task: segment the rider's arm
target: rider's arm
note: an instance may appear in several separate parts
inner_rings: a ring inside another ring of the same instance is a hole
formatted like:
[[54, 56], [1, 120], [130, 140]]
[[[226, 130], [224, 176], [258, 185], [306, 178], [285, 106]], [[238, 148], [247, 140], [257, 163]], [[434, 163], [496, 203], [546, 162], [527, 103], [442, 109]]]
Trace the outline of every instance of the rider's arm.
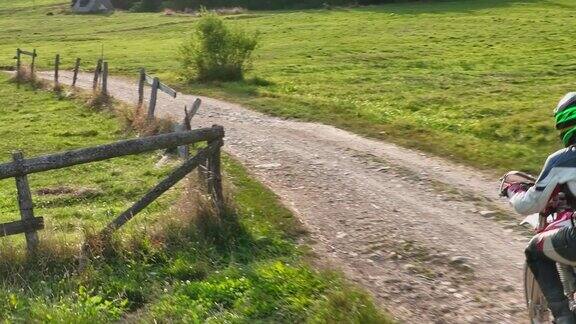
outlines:
[[518, 214], [527, 215], [540, 212], [545, 208], [552, 192], [540, 191], [534, 186], [526, 190], [525, 188], [518, 188], [515, 186], [510, 186], [508, 189], [508, 194], [510, 202]]
[[540, 212], [544, 210], [557, 185], [569, 181], [573, 181], [576, 177], [576, 168], [574, 168], [574, 158], [576, 154], [570, 149], [563, 149], [549, 156], [538, 179], [534, 185], [528, 189], [524, 186], [518, 184], [509, 186], [507, 191], [510, 202], [516, 211], [520, 214], [527, 215]]

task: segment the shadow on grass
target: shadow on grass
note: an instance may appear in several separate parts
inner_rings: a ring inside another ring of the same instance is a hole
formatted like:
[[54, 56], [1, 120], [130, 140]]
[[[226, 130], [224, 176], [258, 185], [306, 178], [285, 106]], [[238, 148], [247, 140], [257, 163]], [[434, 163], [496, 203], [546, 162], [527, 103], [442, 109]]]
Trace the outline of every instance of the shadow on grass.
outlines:
[[426, 2], [418, 1], [407, 1], [398, 3], [369, 6], [358, 9], [358, 10], [365, 11], [403, 15], [432, 14], [457, 13], [472, 13], [480, 10], [504, 8], [520, 4], [527, 4], [539, 2], [538, 0], [463, 0], [459, 1], [453, 0], [447, 1], [430, 1]]
[[276, 83], [261, 77], [256, 76], [244, 80], [229, 82], [222, 82], [218, 81], [204, 82], [194, 81], [183, 84], [185, 88], [191, 89], [202, 90], [225, 89], [226, 91], [235, 95], [247, 97], [253, 97], [258, 96], [260, 90], [267, 87], [272, 87], [276, 85]]
[[76, 245], [57, 241], [43, 240], [41, 248], [35, 257], [27, 258], [8, 246], [0, 244], [0, 318], [25, 322], [126, 322], [130, 323], [151, 322], [202, 322], [210, 318], [222, 323], [240, 319], [244, 322], [393, 323], [376, 308], [367, 294], [350, 285], [337, 273], [313, 270], [303, 259], [303, 253], [295, 243], [301, 231], [292, 215], [277, 202], [274, 195], [250, 178], [233, 162], [224, 160], [232, 183], [237, 189], [228, 209], [221, 217], [216, 217], [208, 196], [198, 190], [197, 182], [191, 182], [183, 200], [158, 228], [123, 229], [106, 242], [91, 241], [91, 254], [85, 266], [80, 270]]
[[[248, 215], [242, 214], [229, 196], [226, 213], [217, 218], [209, 196], [199, 190], [198, 180], [192, 177], [187, 191], [175, 208], [168, 212], [164, 221], [148, 228], [123, 228], [106, 240], [97, 234], [98, 229], [84, 229], [89, 252], [86, 260], [81, 254], [79, 243], [52, 237], [44, 232], [37, 254], [27, 256], [23, 245], [15, 247], [0, 241], [0, 300], [5, 291], [18, 291], [23, 299], [37, 297], [50, 299], [56, 296], [75, 294], [79, 286], [89, 289], [99, 288], [98, 294], [107, 299], [125, 299], [129, 312], [138, 309], [153, 298], [149, 292], [154, 290], [158, 282], [170, 283], [175, 280], [201, 281], [215, 272], [233, 265], [244, 267], [252, 263], [278, 259], [295, 260], [299, 255], [292, 239], [275, 230], [256, 229], [260, 234], [255, 237], [253, 227], [242, 222]], [[261, 220], [260, 226], [266, 227], [265, 220]], [[47, 289], [51, 292], [48, 296], [43, 294]]]

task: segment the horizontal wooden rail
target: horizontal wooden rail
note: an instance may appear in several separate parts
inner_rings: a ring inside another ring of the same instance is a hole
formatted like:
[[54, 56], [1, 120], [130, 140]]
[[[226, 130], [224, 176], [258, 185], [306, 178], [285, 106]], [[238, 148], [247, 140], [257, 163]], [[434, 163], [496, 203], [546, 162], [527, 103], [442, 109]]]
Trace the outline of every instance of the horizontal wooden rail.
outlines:
[[37, 55], [35, 52], [31, 52], [23, 50], [19, 50], [20, 53], [26, 55], [34, 57], [38, 56]]
[[19, 166], [13, 162], [0, 164], [0, 179], [4, 179], [27, 174], [62, 168], [75, 165], [99, 161], [122, 156], [137, 154], [150, 151], [196, 143], [202, 141], [206, 141], [210, 142], [224, 137], [224, 129], [220, 126], [212, 126], [214, 127], [185, 132], [181, 132], [165, 134], [143, 138], [120, 141], [116, 143], [81, 149], [23, 160]]
[[177, 92], [171, 88], [164, 84], [160, 82], [159, 85], [159, 90], [160, 90], [172, 97], [175, 98], [177, 97]]
[[23, 72], [21, 71], [22, 65], [22, 55], [28, 55], [32, 57], [32, 60], [30, 66], [30, 75], [34, 75], [35, 63], [37, 55], [38, 56], [35, 49], [31, 52], [22, 50], [18, 47], [16, 51], [16, 56], [13, 58], [17, 60], [16, 65], [16, 70], [19, 76]]
[[176, 169], [132, 206], [126, 210], [114, 220], [103, 230], [102, 234], [110, 233], [122, 226], [151, 203], [157, 199], [161, 195], [168, 190], [205, 160], [218, 151], [222, 143], [212, 142], [209, 146], [201, 150], [193, 157], [189, 159]]
[[[161, 82], [158, 82], [158, 89], [163, 92], [172, 97], [175, 98], [177, 97], [177, 93], [176, 91], [165, 84]], [[152, 85], [154, 84], [154, 80], [155, 78], [147, 74], [146, 73], [144, 79], [148, 85]]]
[[36, 217], [28, 220], [24, 220], [16, 221], [8, 223], [0, 224], [0, 237], [18, 234], [25, 233], [33, 232], [44, 228], [44, 221], [42, 217]]
[[145, 81], [148, 85], [152, 85], [154, 79], [155, 78], [149, 75], [150, 74], [145, 73], [144, 75], [144, 79]]

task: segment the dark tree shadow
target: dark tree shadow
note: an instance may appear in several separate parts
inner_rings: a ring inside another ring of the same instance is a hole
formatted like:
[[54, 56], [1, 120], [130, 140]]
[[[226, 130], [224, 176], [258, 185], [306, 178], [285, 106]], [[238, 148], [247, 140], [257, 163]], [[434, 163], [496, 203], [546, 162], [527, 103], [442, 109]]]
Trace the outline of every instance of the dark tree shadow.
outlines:
[[[470, 13], [481, 10], [503, 8], [513, 6], [517, 4], [529, 4], [543, 1], [531, 0], [469, 0], [435, 1], [424, 1], [402, 2], [368, 6], [359, 8], [358, 10], [374, 12], [404, 15], [414, 15], [427, 13], [432, 14], [457, 13]], [[550, 1], [545, 1], [553, 4]]]

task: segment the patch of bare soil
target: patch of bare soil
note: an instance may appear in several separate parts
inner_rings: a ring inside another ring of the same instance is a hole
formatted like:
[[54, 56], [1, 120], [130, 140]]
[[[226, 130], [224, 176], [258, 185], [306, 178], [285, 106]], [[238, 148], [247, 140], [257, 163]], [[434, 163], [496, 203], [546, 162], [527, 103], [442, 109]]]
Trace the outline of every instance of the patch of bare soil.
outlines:
[[[354, 280], [365, 286], [383, 306], [403, 323], [517, 323], [525, 320], [522, 286], [523, 250], [528, 238], [526, 232], [517, 228], [518, 217], [512, 214], [503, 202], [498, 201], [496, 177], [422, 153], [387, 143], [364, 138], [326, 125], [285, 120], [264, 115], [230, 103], [203, 97], [199, 114], [193, 121], [193, 127], [207, 127], [218, 123], [226, 128], [225, 150], [244, 163], [253, 174], [276, 192], [307, 226], [319, 255], [329, 257], [330, 262], [339, 266]], [[181, 94], [175, 100], [160, 93], [157, 111], [161, 116], [182, 118], [184, 105], [190, 105], [198, 97]], [[112, 96], [128, 103], [137, 102], [136, 75], [134, 80], [112, 77], [108, 85]], [[81, 88], [91, 89], [91, 75], [82, 73], [78, 83]], [[63, 79], [69, 83], [70, 74], [62, 73]], [[47, 72], [43, 77], [52, 79]]]
[[56, 196], [67, 195], [79, 198], [89, 198], [98, 196], [103, 194], [102, 190], [94, 188], [80, 187], [57, 186], [55, 187], [50, 187], [40, 188], [35, 191], [36, 194], [42, 196]]

